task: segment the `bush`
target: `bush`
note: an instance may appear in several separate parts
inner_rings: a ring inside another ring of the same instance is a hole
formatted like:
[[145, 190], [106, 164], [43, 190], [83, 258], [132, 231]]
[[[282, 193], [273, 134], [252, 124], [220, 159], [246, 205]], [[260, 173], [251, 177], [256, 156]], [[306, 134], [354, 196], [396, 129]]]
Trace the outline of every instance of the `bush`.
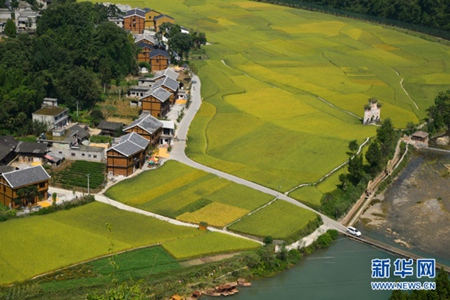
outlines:
[[271, 236], [267, 236], [263, 239], [263, 243], [266, 245], [272, 244], [273, 242], [273, 237]]

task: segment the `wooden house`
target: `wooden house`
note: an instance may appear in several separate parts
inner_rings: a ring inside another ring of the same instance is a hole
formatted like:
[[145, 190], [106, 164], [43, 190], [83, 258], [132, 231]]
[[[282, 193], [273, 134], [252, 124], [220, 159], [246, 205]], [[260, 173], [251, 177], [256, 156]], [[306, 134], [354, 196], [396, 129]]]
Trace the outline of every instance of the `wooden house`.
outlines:
[[145, 41], [141, 41], [137, 43], [136, 42], [136, 47], [140, 50], [138, 53], [137, 58], [138, 62], [150, 62], [150, 55], [154, 50], [154, 46], [151, 44], [145, 42]]
[[139, 99], [140, 105], [142, 107], [142, 111], [148, 113], [154, 117], [158, 118], [166, 115], [170, 110], [170, 99], [172, 94], [163, 88], [159, 87], [155, 87], [157, 88], [152, 89], [149, 94], [145, 95]]
[[104, 120], [103, 119], [97, 127], [99, 129], [101, 129], [100, 135], [110, 136], [114, 136], [116, 137], [122, 134], [122, 130], [124, 126], [124, 124], [119, 122], [109, 122]]
[[124, 128], [124, 132], [131, 133], [133, 132], [138, 134], [148, 140], [152, 146], [155, 146], [159, 141], [162, 132], [162, 128], [163, 124], [157, 119], [151, 115], [143, 113], [140, 118], [136, 120], [128, 126]]
[[[2, 173], [0, 176], [0, 204], [14, 208], [30, 204], [35, 204], [42, 199], [48, 198], [48, 190], [50, 177], [43, 167], [39, 165], [34, 167]], [[28, 194], [23, 194], [21, 199], [20, 193], [27, 190], [24, 188], [35, 186], [37, 191], [37, 194], [28, 190]]]
[[118, 175], [127, 176], [133, 174], [136, 170], [141, 168], [144, 166], [149, 142], [148, 140], [136, 133], [133, 132], [120, 137], [118, 143], [106, 150], [107, 156], [107, 171], [109, 175], [120, 176]]
[[153, 86], [154, 89], [158, 88], [162, 88], [171, 94], [169, 100], [171, 105], [173, 105], [178, 97], [179, 83], [178, 81], [173, 79], [170, 77], [164, 77], [158, 80], [157, 80]]
[[151, 66], [152, 72], [160, 71], [165, 69], [168, 68], [169, 64], [169, 59], [170, 57], [167, 51], [160, 49], [156, 49], [149, 53], [150, 62], [149, 60]]
[[153, 34], [144, 33], [142, 34], [135, 34], [134, 37], [134, 43], [137, 44], [140, 42], [143, 42], [150, 45], [155, 46], [159, 43], [158, 42]]
[[145, 28], [145, 11], [141, 9], [137, 8], [130, 10], [128, 10], [123, 18], [124, 22], [123, 28], [126, 30], [139, 34], [143, 32]]
[[173, 68], [166, 68], [166, 69], [156, 72], [154, 77], [155, 81], [166, 77], [170, 77], [172, 79], [177, 81], [179, 76], [179, 72], [178, 74]]
[[175, 23], [175, 19], [174, 18], [164, 14], [157, 15], [159, 16], [154, 17], [154, 29], [157, 33], [159, 31], [159, 27], [163, 24], [166, 23], [170, 23], [174, 24]]
[[161, 13], [152, 9], [148, 8], [144, 8], [145, 14], [145, 28], [148, 29], [154, 30], [155, 28], [154, 18], [160, 15], [161, 15]]

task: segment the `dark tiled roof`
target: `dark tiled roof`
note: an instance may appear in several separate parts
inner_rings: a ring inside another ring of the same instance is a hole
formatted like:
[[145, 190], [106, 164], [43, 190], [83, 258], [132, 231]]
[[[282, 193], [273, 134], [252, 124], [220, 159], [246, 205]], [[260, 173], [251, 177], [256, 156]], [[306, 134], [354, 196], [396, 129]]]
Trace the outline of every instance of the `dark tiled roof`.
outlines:
[[157, 20], [161, 18], [166, 17], [171, 19], [174, 20], [174, 18], [170, 16], [165, 14], [161, 14], [161, 15], [155, 17], [154, 20]]
[[82, 127], [78, 125], [75, 125], [69, 128], [69, 132], [68, 134], [69, 136], [73, 136], [77, 135], [80, 140], [87, 138], [89, 135], [88, 131], [87, 131]]
[[144, 41], [140, 41], [136, 43], [136, 46], [141, 48], [145, 48], [154, 49], [153, 45], [149, 43], [147, 43]]
[[149, 56], [152, 57], [159, 55], [161, 55], [168, 58], [170, 57], [167, 51], [160, 49], [156, 49], [151, 52], [150, 52]]
[[124, 18], [132, 16], [138, 16], [144, 18], [145, 18], [145, 11], [141, 9], [137, 8], [134, 9], [130, 10], [129, 9], [126, 13]]
[[32, 154], [30, 153], [37, 154], [45, 154], [47, 150], [47, 144], [43, 143], [30, 142], [26, 142], [20, 141], [22, 142], [19, 142], [15, 150], [15, 152], [19, 153], [23, 153]]
[[161, 85], [165, 86], [172, 90], [172, 91], [176, 91], [179, 87], [179, 83], [178, 81], [173, 79], [169, 77], [164, 77], [166, 78], [162, 81]]
[[116, 122], [112, 122], [104, 121], [104, 120], [100, 122], [100, 124], [96, 127], [103, 130], [110, 130], [115, 131], [120, 129], [123, 128], [123, 123]]
[[128, 157], [143, 150], [148, 146], [149, 142], [148, 140], [138, 134], [133, 132], [123, 136], [119, 138], [119, 143], [108, 149], [107, 151], [112, 150], [114, 150]]
[[0, 136], [0, 160], [1, 160], [14, 150], [18, 143], [12, 136]]
[[13, 170], [16, 168], [9, 166], [0, 166], [0, 174], [4, 174], [3, 173], [14, 171]]
[[164, 102], [168, 100], [170, 98], [171, 94], [171, 93], [164, 89], [160, 87], [157, 88], [152, 90], [153, 91], [149, 94], [162, 102]]
[[162, 123], [157, 119], [150, 115], [146, 115], [146, 116], [140, 118], [136, 120], [127, 127], [123, 129], [125, 130], [138, 126], [144, 130], [151, 134], [158, 129], [162, 127]]
[[48, 174], [42, 166], [36, 166], [20, 170], [4, 173], [2, 175], [12, 188], [16, 188], [28, 185], [47, 180], [51, 177]]

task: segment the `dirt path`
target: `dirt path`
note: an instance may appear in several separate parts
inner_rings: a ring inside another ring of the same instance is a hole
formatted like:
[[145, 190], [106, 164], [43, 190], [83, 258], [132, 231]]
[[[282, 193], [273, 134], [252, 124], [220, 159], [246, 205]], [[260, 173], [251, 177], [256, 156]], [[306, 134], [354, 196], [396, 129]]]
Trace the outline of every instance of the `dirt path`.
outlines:
[[401, 78], [400, 83], [400, 85], [403, 90], [408, 97], [413, 103], [418, 111], [419, 110], [420, 110], [418, 106], [415, 101], [414, 101], [406, 90], [403, 85], [404, 78], [400, 77], [400, 75], [398, 71], [396, 71], [396, 74]]

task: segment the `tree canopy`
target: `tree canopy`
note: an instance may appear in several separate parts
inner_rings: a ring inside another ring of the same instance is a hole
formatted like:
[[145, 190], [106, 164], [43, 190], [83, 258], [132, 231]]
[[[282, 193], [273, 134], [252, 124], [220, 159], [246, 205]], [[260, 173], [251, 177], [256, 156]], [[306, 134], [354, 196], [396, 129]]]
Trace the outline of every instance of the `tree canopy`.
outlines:
[[113, 6], [107, 7], [101, 4], [93, 4], [89, 2], [57, 1], [42, 12], [42, 16], [37, 20], [37, 36], [32, 38], [26, 34], [20, 34], [15, 38], [9, 38], [0, 43], [0, 119], [4, 120], [0, 125], [0, 135], [11, 134], [22, 135], [34, 132], [31, 120], [31, 113], [40, 107], [44, 97], [58, 98], [60, 104], [64, 105], [73, 110], [78, 103], [80, 109], [92, 109], [101, 98], [101, 85], [108, 84], [113, 79], [120, 79], [131, 73], [137, 72], [134, 44], [129, 38], [126, 32], [112, 23], [108, 22], [107, 17], [117, 14], [117, 8]]

